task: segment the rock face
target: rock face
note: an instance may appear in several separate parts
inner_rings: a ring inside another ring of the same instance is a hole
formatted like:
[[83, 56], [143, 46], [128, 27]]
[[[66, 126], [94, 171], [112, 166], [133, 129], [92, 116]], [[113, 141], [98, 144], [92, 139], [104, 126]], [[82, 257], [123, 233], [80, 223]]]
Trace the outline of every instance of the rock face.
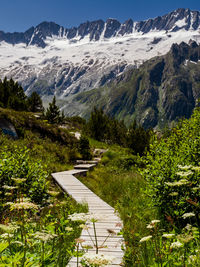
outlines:
[[108, 19], [105, 23], [103, 20], [99, 20], [90, 22], [88, 21], [82, 24], [78, 27], [68, 29], [61, 26], [53, 22], [43, 22], [36, 27], [32, 27], [23, 33], [5, 33], [2, 31], [0, 31], [0, 42], [4, 41], [11, 44], [16, 44], [23, 43], [27, 45], [36, 45], [43, 48], [48, 44], [44, 41], [50, 37], [64, 37], [70, 40], [76, 37], [80, 40], [89, 35], [90, 41], [97, 41], [101, 38], [111, 38], [117, 36], [123, 36], [131, 33], [136, 32], [144, 34], [148, 33], [152, 31], [169, 31], [176, 32], [181, 29], [190, 30], [198, 30], [200, 23], [200, 15], [199, 11], [191, 11], [190, 9], [186, 9], [180, 8], [166, 15], [144, 21], [136, 22], [134, 23], [132, 19], [130, 19], [123, 23], [121, 23], [115, 19]]
[[0, 119], [0, 128], [4, 134], [8, 135], [14, 139], [18, 139], [18, 136], [14, 126], [13, 125], [13, 124], [5, 119]]
[[[124, 119], [129, 124], [134, 118], [146, 128], [153, 127], [157, 127], [161, 128], [182, 117], [186, 118], [190, 117], [194, 108], [199, 105], [200, 91], [200, 45], [193, 41], [188, 44], [183, 42], [179, 45], [173, 44], [169, 52], [164, 56], [156, 57], [147, 61], [137, 69], [128, 71], [113, 81], [109, 86], [85, 93], [79, 94], [72, 99], [71, 102], [65, 105], [66, 112], [69, 116], [71, 111], [75, 115], [80, 115], [87, 117], [91, 111], [92, 104], [104, 109], [107, 113], [120, 119]], [[81, 106], [81, 110], [77, 107]], [[69, 105], [71, 108], [67, 109]]]
[[[22, 85], [27, 95], [30, 95], [33, 91], [37, 91], [44, 99], [54, 95], [63, 102], [67, 101], [74, 95], [107, 85], [114, 80], [122, 79], [122, 74], [128, 70], [137, 68], [147, 60], [153, 57], [166, 54], [169, 50], [173, 43], [179, 44], [183, 41], [187, 43], [192, 39], [200, 43], [200, 13], [197, 11], [192, 11], [188, 9], [178, 9], [168, 14], [144, 21], [135, 22], [131, 19], [121, 23], [115, 19], [108, 19], [107, 21], [99, 20], [83, 23], [79, 26], [68, 29], [61, 26], [53, 22], [44, 22], [35, 27], [32, 27], [23, 33], [6, 33], [0, 30], [0, 78], [11, 77]], [[181, 56], [177, 56], [177, 65], [182, 61]], [[176, 55], [176, 47], [175, 45], [172, 52]], [[152, 73], [152, 80], [158, 74]], [[196, 59], [196, 54], [192, 56]]]

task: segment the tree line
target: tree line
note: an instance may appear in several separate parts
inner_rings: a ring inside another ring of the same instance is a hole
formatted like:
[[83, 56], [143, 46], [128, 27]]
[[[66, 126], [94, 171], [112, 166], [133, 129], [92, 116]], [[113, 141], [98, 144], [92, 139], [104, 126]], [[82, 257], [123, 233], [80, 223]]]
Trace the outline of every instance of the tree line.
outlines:
[[[123, 121], [119, 121], [115, 119], [104, 113], [102, 109], [94, 108], [87, 123], [79, 117], [74, 118], [81, 127], [83, 127], [83, 134], [99, 141], [105, 142], [111, 144], [117, 144], [124, 147], [130, 148], [134, 154], [142, 155], [146, 150], [149, 146], [150, 139], [152, 132], [151, 130], [146, 130], [141, 126], [134, 121], [129, 128], [126, 127]], [[42, 101], [39, 95], [34, 91], [28, 98], [25, 94], [23, 89], [21, 85], [20, 85], [12, 79], [9, 80], [5, 77], [4, 80], [0, 80], [0, 107], [13, 109], [19, 111], [41, 112], [43, 118], [47, 120], [51, 124], [58, 124], [65, 123], [72, 118], [66, 118], [63, 112], [61, 112], [59, 108], [56, 104], [56, 100], [55, 95], [52, 101], [46, 110], [44, 109]], [[83, 140], [84, 146], [86, 141]]]
[[5, 76], [4, 81], [0, 80], [0, 107], [5, 108], [10, 108], [19, 111], [20, 111], [43, 112], [44, 108], [43, 107], [42, 101], [39, 95], [35, 92], [32, 93], [30, 97], [26, 96], [23, 89], [21, 85], [20, 85], [12, 79], [8, 80]]
[[42, 113], [44, 118], [50, 123], [62, 123], [64, 120], [64, 113], [61, 113], [59, 108], [56, 104], [56, 99], [55, 96], [50, 104], [49, 102], [49, 107], [45, 110], [43, 106], [42, 100], [38, 93], [34, 91], [28, 98], [24, 92], [24, 90], [21, 85], [20, 86], [18, 82], [16, 82], [11, 78], [9, 81], [6, 77], [2, 80], [4, 81], [0, 80], [0, 107], [13, 109], [17, 111], [23, 111], [38, 112]]
[[149, 148], [150, 140], [151, 136], [153, 132], [152, 129], [145, 130], [142, 126], [137, 124], [135, 119], [133, 122], [127, 129], [123, 121], [119, 121], [115, 119], [104, 113], [102, 109], [94, 108], [87, 123], [85, 124], [84, 131], [85, 135], [86, 135], [99, 141], [105, 142], [111, 144], [117, 144], [121, 146], [126, 147], [132, 150], [133, 154], [143, 155], [145, 151]]

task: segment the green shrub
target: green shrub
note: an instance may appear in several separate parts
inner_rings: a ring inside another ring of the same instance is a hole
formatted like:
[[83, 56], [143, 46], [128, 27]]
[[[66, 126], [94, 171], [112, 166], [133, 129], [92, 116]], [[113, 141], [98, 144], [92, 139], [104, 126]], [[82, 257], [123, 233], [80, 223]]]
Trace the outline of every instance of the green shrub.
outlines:
[[14, 186], [14, 182], [13, 182], [12, 178], [25, 178], [26, 182], [22, 190], [23, 195], [28, 193], [32, 201], [38, 203], [42, 203], [47, 197], [47, 181], [48, 173], [44, 169], [41, 162], [36, 162], [32, 161], [30, 157], [29, 152], [26, 148], [22, 149], [16, 147], [14, 151], [11, 152], [7, 151], [7, 147], [4, 147], [0, 155], [0, 186], [2, 189], [2, 197], [5, 197], [6, 192], [3, 188], [3, 186]]
[[200, 146], [200, 113], [199, 109], [196, 109], [191, 119], [181, 121], [177, 127], [171, 130], [170, 136], [166, 139], [164, 138], [160, 140], [156, 138], [155, 139], [152, 144], [146, 159], [146, 169], [142, 172], [148, 183], [148, 194], [150, 194], [154, 202], [154, 205], [158, 207], [160, 212], [160, 216], [165, 220], [166, 218], [175, 224], [178, 228], [182, 228], [186, 222], [182, 217], [184, 213], [191, 212], [195, 212], [199, 227], [200, 225], [198, 215], [200, 212], [199, 200], [200, 200], [199, 190], [200, 166], [199, 168], [200, 156], [199, 148]]

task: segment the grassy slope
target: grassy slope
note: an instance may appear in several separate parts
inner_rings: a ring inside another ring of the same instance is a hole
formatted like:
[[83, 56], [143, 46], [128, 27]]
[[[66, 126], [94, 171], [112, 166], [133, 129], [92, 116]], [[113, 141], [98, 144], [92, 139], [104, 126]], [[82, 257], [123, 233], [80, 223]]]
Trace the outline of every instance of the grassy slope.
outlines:
[[19, 140], [13, 140], [9, 137], [2, 134], [0, 136], [0, 144], [1, 150], [5, 145], [9, 150], [13, 150], [15, 146], [20, 147], [26, 147], [30, 149], [30, 153], [31, 157], [35, 160], [40, 160], [46, 165], [49, 172], [53, 172], [65, 170], [69, 169], [72, 165], [71, 160], [74, 157], [79, 156], [74, 150], [78, 141], [65, 129], [60, 128], [54, 125], [50, 125], [43, 121], [35, 118], [32, 113], [22, 112], [17, 112], [12, 110], [6, 109], [0, 109], [0, 117], [8, 120], [14, 125], [19, 136]]
[[[133, 266], [137, 261], [140, 248], [138, 242], [147, 232], [146, 226], [151, 219], [155, 219], [155, 215], [156, 211], [152, 209], [151, 201], [145, 193], [146, 184], [144, 180], [137, 172], [137, 167], [133, 167], [134, 165], [139, 163], [138, 158], [133, 156], [126, 150], [116, 146], [109, 147], [102, 143], [103, 148], [109, 148], [109, 151], [105, 153], [99, 165], [92, 171], [88, 173], [87, 177], [80, 178], [82, 182], [88, 186], [93, 191], [112, 206], [119, 212], [124, 224], [123, 234], [125, 239], [127, 248], [126, 253], [126, 266]], [[92, 141], [92, 145], [101, 146], [101, 144], [96, 142]]]

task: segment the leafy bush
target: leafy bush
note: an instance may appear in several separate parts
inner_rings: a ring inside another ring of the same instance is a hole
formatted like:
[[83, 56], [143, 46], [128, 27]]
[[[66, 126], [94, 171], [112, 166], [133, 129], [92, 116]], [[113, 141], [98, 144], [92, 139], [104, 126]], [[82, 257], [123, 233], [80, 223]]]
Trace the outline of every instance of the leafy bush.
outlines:
[[87, 137], [81, 136], [80, 140], [79, 141], [79, 151], [83, 159], [89, 160], [92, 159], [92, 155], [90, 149], [89, 141]]
[[184, 213], [190, 212], [194, 212], [199, 226], [200, 226], [198, 215], [200, 211], [199, 200], [200, 200], [199, 189], [200, 166], [199, 168], [200, 156], [199, 148], [200, 146], [200, 110], [196, 109], [190, 120], [184, 120], [180, 122], [178, 126], [171, 131], [171, 135], [166, 139], [160, 139], [155, 138], [146, 159], [146, 169], [143, 173], [149, 185], [148, 193], [150, 194], [154, 202], [154, 205], [158, 207], [162, 218], [167, 219], [176, 225], [177, 227], [182, 228], [185, 222], [182, 217]]
[[47, 178], [48, 174], [47, 173], [42, 166], [40, 162], [36, 162], [32, 161], [29, 155], [29, 151], [25, 148], [23, 149], [15, 148], [15, 151], [11, 152], [7, 151], [7, 147], [4, 147], [0, 155], [0, 167], [1, 165], [0, 174], [0, 186], [2, 189], [1, 198], [5, 198], [6, 191], [3, 188], [3, 186], [14, 186], [14, 182], [13, 182], [12, 178], [25, 178], [26, 182], [23, 187], [22, 191], [23, 195], [29, 193], [29, 196], [33, 202], [42, 203], [47, 197]]

